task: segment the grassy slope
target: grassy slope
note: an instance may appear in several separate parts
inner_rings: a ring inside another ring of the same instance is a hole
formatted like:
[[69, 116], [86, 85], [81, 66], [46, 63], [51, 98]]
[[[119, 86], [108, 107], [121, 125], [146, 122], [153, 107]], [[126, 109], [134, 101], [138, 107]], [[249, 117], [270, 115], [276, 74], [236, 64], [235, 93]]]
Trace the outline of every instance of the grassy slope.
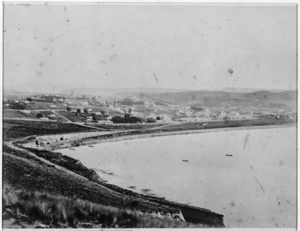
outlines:
[[[34, 155], [30, 155], [24, 150], [8, 148], [4, 144], [3, 167], [3, 182], [10, 185], [16, 190], [46, 192], [50, 195], [56, 195], [89, 201], [93, 203], [124, 209], [136, 210], [144, 212], [159, 212], [162, 214], [173, 213], [177, 213], [184, 208], [184, 216], [191, 217], [191, 222], [198, 223], [221, 226], [223, 217], [224, 216], [216, 214], [197, 208], [190, 208], [180, 204], [168, 203], [157, 198], [148, 198], [140, 194], [131, 193], [116, 186], [102, 184], [96, 181], [87, 179], [85, 174], [81, 174], [83, 166], [77, 164], [71, 163], [71, 170], [68, 165], [69, 170], [81, 175], [71, 174], [65, 168], [65, 162], [58, 154], [54, 154], [49, 160], [56, 164], [58, 164], [64, 168], [61, 169], [50, 162], [46, 163]], [[5, 127], [10, 128], [10, 132], [5, 135], [7, 140], [13, 139], [15, 135], [19, 136], [20, 127], [24, 129], [24, 135], [33, 135], [32, 132], [40, 126], [44, 126], [44, 128], [48, 134], [54, 134], [62, 132], [56, 124], [52, 123], [25, 123], [22, 121], [5, 121]], [[182, 224], [170, 224], [169, 220], [162, 222], [168, 226], [156, 225], [144, 217], [144, 223], [142, 227], [168, 227], [172, 225], [182, 227]], [[71, 124], [62, 124], [63, 128], [63, 132], [70, 131], [77, 131], [86, 128], [74, 126]], [[49, 153], [39, 153], [45, 159], [45, 154], [48, 156]], [[53, 157], [56, 161], [59, 159], [58, 163], [52, 161]], [[61, 159], [63, 165], [59, 164]], [[186, 223], [184, 227], [191, 224]], [[30, 127], [32, 124], [34, 129]], [[199, 224], [197, 226], [203, 226]]]
[[[14, 191], [23, 191], [37, 193], [38, 197], [42, 193], [47, 192], [47, 196], [55, 199], [64, 197], [73, 204], [74, 210], [78, 199], [86, 201], [81, 203], [92, 203], [97, 204], [97, 209], [102, 207], [107, 210], [105, 206], [113, 207], [114, 214], [124, 214], [125, 210], [137, 210], [150, 213], [155, 212], [166, 213], [179, 210], [161, 204], [131, 195], [126, 195], [123, 193], [112, 190], [97, 183], [89, 180], [78, 175], [71, 175], [55, 167], [51, 164], [46, 164], [37, 158], [20, 151], [5, 149], [3, 157], [3, 183], [13, 186]], [[131, 215], [124, 215], [128, 217], [125, 220], [119, 219], [119, 223], [109, 224], [111, 220], [109, 217], [105, 224], [101, 223], [101, 226], [108, 227], [115, 225], [127, 227], [203, 227], [202, 224], [195, 225], [167, 219], [158, 219], [145, 215], [136, 217]], [[36, 220], [45, 223], [49, 223], [49, 216], [53, 213], [48, 211], [51, 206], [52, 202], [48, 205], [44, 203], [41, 204], [33, 202], [40, 199], [31, 197], [31, 201], [24, 202], [18, 199], [15, 205], [9, 205], [19, 209], [24, 209], [22, 213], [29, 217], [28, 219], [32, 221]], [[38, 210], [42, 215], [38, 218], [32, 217], [32, 213], [23, 206], [27, 202], [28, 208], [33, 207], [29, 204], [34, 204], [33, 209]], [[14, 224], [18, 224], [16, 227], [22, 226], [29, 227], [28, 224], [20, 223], [18, 218], [14, 220]], [[12, 223], [9, 223], [10, 216], [6, 220], [6, 227], [15, 227]], [[96, 221], [89, 221], [95, 225], [100, 220]], [[70, 221], [67, 225], [72, 227], [73, 223]], [[62, 218], [61, 225], [66, 225]], [[84, 218], [81, 222], [88, 222]], [[80, 220], [77, 216], [76, 220]]]
[[[4, 153], [3, 160], [3, 180], [17, 189], [25, 189], [33, 191], [35, 190], [46, 191], [50, 193], [63, 195], [69, 197], [75, 197], [101, 204], [133, 209], [138, 208], [145, 211], [150, 211], [154, 204], [146, 201], [144, 201], [118, 193], [80, 176], [72, 175], [53, 167], [52, 165], [48, 165], [38, 160], [29, 157], [21, 157], [23, 154], [18, 153], [19, 156]], [[160, 209], [167, 209], [166, 206]], [[136, 204], [131, 202], [136, 201]]]
[[[3, 178], [4, 184], [13, 186], [13, 190], [9, 190], [11, 194], [13, 191], [16, 195], [3, 195], [7, 197], [19, 198], [9, 202], [4, 197], [4, 201], [9, 208], [13, 207], [23, 212], [31, 222], [36, 221], [48, 223], [53, 220], [53, 213], [49, 210], [59, 208], [53, 208], [53, 204], [60, 203], [62, 207], [60, 213], [63, 214], [65, 210], [69, 211], [71, 218], [67, 218], [69, 214], [60, 216], [60, 224], [73, 227], [75, 220], [82, 222], [92, 222], [93, 225], [100, 222], [102, 227], [112, 227], [116, 225], [124, 227], [203, 227], [203, 225], [193, 225], [173, 220], [155, 218], [144, 214], [143, 216], [133, 213], [127, 210], [138, 210], [144, 212], [151, 212], [155, 211], [163, 213], [169, 212], [175, 209], [150, 201], [116, 192], [80, 176], [71, 175], [54, 167], [53, 165], [44, 163], [37, 158], [18, 151], [6, 150], [11, 153], [4, 152], [3, 159]], [[97, 220], [89, 220], [87, 212], [95, 213], [94, 208], [99, 212]], [[18, 191], [28, 194], [31, 199], [26, 201], [19, 197]], [[15, 218], [14, 223], [19, 227], [23, 226], [29, 227], [27, 223], [21, 222], [19, 218]], [[11, 215], [6, 219], [6, 227], [14, 227], [13, 223], [9, 223]], [[74, 216], [74, 212], [79, 210], [79, 214], [87, 214], [82, 217], [79, 215]], [[40, 200], [46, 196], [40, 196], [46, 192], [47, 201]], [[31, 215], [33, 210], [39, 215]], [[71, 204], [72, 208], [64, 208]], [[113, 222], [117, 216], [118, 222]], [[84, 205], [82, 208], [77, 205]], [[109, 216], [104, 219], [103, 216]], [[15, 212], [14, 216], [19, 213]], [[103, 218], [106, 223], [102, 222]]]
[[52, 122], [34, 121], [25, 121], [9, 120], [5, 120], [3, 123], [3, 135], [4, 141], [5, 141], [28, 136], [33, 135], [43, 135], [54, 134], [65, 133], [80, 132], [84, 132], [97, 131], [96, 129], [92, 129], [73, 124], [67, 123]]
[[204, 227], [202, 226], [195, 226], [190, 224], [172, 220], [162, 219], [145, 214], [144, 215], [130, 210], [120, 209], [110, 206], [104, 206], [100, 204], [90, 202], [85, 200], [70, 198], [58, 195], [55, 195], [43, 192], [35, 191], [15, 190], [5, 183], [3, 192], [3, 196], [4, 218], [5, 218], [4, 227], [15, 228], [19, 226], [27, 227], [32, 225], [38, 227], [37, 223], [41, 222], [51, 228], [59, 228], [64, 227], [75, 228], [79, 227], [84, 228], [100, 228], [104, 227], [108, 228], [115, 227], [123, 228], [134, 227], [138, 228], [143, 227], [173, 228], [176, 227]]

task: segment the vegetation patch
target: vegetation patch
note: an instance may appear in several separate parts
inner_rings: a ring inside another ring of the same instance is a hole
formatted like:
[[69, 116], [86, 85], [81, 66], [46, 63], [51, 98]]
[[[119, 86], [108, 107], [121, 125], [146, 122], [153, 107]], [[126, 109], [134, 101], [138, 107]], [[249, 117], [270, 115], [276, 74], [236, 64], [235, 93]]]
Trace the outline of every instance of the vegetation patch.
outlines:
[[31, 121], [30, 121], [5, 120], [3, 123], [3, 135], [4, 141], [6, 141], [14, 139], [28, 136], [33, 135], [46, 135], [66, 133], [81, 132], [88, 132], [99, 131], [96, 129], [94, 129], [74, 124], [69, 123], [55, 122]]
[[24, 148], [27, 150], [37, 155], [38, 156], [43, 158], [55, 164], [65, 168], [69, 170], [87, 178], [94, 181], [100, 181], [101, 179], [94, 170], [88, 168], [83, 165], [80, 161], [68, 156], [62, 154], [57, 152], [53, 152], [45, 150], [41, 150], [30, 148]]
[[58, 195], [55, 195], [44, 192], [21, 190], [15, 190], [5, 183], [3, 190], [3, 220], [14, 219], [14, 224], [18, 223], [22, 226], [32, 225], [36, 222], [43, 223], [35, 228], [42, 227], [53, 228], [68, 227], [75, 228], [79, 227], [86, 228], [100, 227], [107, 228], [134, 228], [172, 228], [205, 227], [202, 225], [194, 225], [180, 221], [156, 217], [149, 214], [143, 214], [139, 212], [93, 203], [85, 200], [70, 198]]

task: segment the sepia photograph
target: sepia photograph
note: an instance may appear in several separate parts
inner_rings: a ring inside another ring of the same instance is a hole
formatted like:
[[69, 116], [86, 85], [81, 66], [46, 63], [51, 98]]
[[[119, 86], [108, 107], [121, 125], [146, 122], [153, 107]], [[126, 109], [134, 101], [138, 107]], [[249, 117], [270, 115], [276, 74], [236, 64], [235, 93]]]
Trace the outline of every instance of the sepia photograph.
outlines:
[[2, 229], [77, 229], [190, 228], [194, 229], [219, 228], [297, 228], [297, 32], [297, 4], [261, 3], [244, 3], [122, 2], [3, 2], [2, 63], [2, 225]]

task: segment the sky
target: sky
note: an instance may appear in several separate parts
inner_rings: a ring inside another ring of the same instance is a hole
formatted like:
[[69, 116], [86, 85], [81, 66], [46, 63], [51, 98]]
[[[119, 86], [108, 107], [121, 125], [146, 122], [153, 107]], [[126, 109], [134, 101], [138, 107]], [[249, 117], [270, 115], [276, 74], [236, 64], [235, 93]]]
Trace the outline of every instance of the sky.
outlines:
[[41, 4], [9, 4], [4, 5], [4, 88], [12, 88], [25, 91], [46, 89], [59, 90], [76, 87], [111, 88], [138, 88], [142, 87], [205, 90], [216, 90], [225, 88], [296, 89], [296, 5], [247, 5], [167, 4]]

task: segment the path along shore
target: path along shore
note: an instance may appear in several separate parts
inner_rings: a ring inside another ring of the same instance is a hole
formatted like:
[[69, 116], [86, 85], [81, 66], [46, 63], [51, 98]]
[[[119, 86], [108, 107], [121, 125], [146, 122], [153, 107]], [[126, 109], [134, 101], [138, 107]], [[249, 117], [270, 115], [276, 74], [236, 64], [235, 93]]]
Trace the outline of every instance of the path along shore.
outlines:
[[[295, 127], [296, 129], [296, 124], [285, 124], [281, 125], [270, 125], [252, 126], [232, 127], [205, 129], [186, 130], [180, 131], [174, 131], [164, 132], [152, 130], [151, 133], [138, 134], [134, 134], [135, 132], [140, 133], [144, 132], [146, 130], [136, 130], [118, 131], [106, 132], [76, 133], [72, 133], [56, 135], [52, 135], [40, 136], [36, 139], [42, 140], [45, 145], [44, 147], [40, 147], [38, 148], [52, 150], [57, 150], [69, 148], [76, 148], [74, 141], [80, 140], [80, 144], [76, 146], [90, 145], [89, 146], [102, 143], [111, 142], [115, 142], [127, 140], [147, 138], [165, 136], [206, 133], [217, 132], [229, 131], [242, 130], [265, 129], [271, 129], [285, 127]], [[26, 147], [37, 148], [35, 142], [32, 140], [22, 144]], [[63, 137], [63, 140], [59, 140], [58, 137]]]

